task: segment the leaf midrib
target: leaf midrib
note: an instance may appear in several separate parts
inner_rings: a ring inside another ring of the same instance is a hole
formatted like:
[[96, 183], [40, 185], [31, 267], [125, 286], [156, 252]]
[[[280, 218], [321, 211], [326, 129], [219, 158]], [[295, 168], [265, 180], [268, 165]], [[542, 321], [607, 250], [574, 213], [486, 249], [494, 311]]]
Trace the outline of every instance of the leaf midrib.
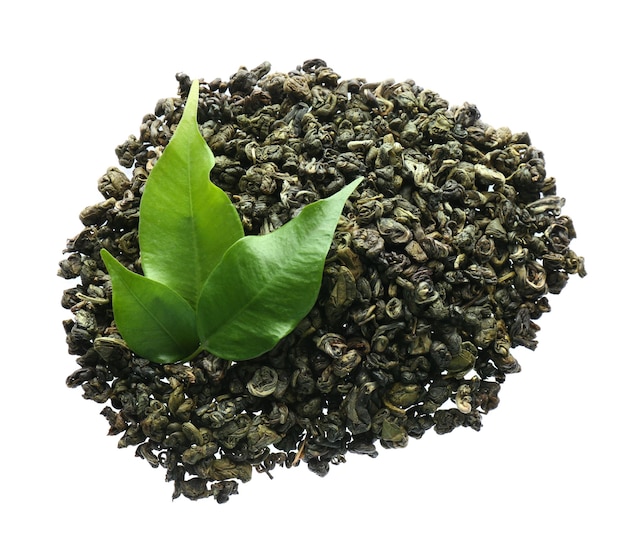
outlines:
[[191, 160], [193, 153], [191, 150], [192, 145], [186, 145], [187, 158], [186, 163], [188, 164], [187, 171], [187, 180], [189, 213], [192, 222], [193, 250], [194, 250], [193, 259], [194, 264], [193, 267], [194, 280], [192, 293], [194, 301], [199, 298], [202, 286], [204, 281], [200, 275], [202, 265], [200, 261], [199, 238], [197, 227], [198, 222], [194, 211], [192, 183], [193, 181], [193, 175], [191, 171]]

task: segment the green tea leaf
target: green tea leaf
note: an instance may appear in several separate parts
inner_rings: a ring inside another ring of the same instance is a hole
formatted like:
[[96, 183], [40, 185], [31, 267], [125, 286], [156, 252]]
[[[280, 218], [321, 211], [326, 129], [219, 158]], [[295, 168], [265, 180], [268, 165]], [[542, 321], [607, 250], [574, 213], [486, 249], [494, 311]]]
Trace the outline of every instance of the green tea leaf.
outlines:
[[270, 350], [299, 323], [313, 307], [319, 292], [326, 255], [330, 247], [335, 229], [346, 200], [362, 179], [358, 179], [332, 196], [304, 207], [298, 216], [280, 228], [266, 235], [244, 237], [231, 246], [209, 277], [201, 293], [197, 309], [198, 331], [203, 347], [215, 355], [231, 360], [250, 359]]
[[129, 347], [135, 353], [152, 361], [162, 363], [171, 363], [185, 358], [198, 348], [199, 340], [196, 329], [196, 319], [194, 311], [186, 300], [167, 286], [138, 274], [133, 273], [116, 260], [110, 253], [103, 249], [101, 255], [111, 279], [113, 290], [113, 307], [116, 326]]
[[243, 228], [236, 210], [226, 194], [209, 180], [209, 174], [215, 163], [214, 156], [199, 131], [197, 123], [197, 112], [199, 85], [197, 80], [192, 84], [182, 118], [171, 139], [149, 176], [140, 204], [139, 240], [143, 269], [145, 276], [168, 286], [195, 307], [201, 289], [208, 276], [230, 246], [243, 236]]

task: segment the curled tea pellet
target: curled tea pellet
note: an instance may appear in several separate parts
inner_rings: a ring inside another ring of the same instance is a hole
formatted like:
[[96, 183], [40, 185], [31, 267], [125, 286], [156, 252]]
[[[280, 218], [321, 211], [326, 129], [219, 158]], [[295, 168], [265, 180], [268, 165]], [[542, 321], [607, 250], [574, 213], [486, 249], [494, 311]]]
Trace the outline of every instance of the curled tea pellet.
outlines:
[[480, 430], [483, 416], [498, 406], [500, 386], [521, 367], [511, 352], [516, 347], [536, 348], [539, 316], [550, 310], [547, 295], [561, 292], [572, 274], [585, 275], [584, 260], [570, 248], [576, 233], [571, 218], [561, 215], [565, 200], [556, 193], [556, 181], [546, 173], [543, 153], [531, 144], [529, 135], [487, 125], [473, 103], [452, 107], [436, 93], [418, 86], [414, 81], [343, 79], [322, 60], [313, 58], [289, 73], [271, 73], [267, 61], [254, 69], [239, 68], [229, 80], [201, 81], [198, 114], [199, 129], [215, 155], [212, 181], [227, 192], [239, 214], [246, 234], [269, 233], [291, 220], [306, 204], [331, 195], [359, 176], [366, 178], [346, 204], [327, 258], [319, 298], [310, 313], [273, 350], [253, 360], [233, 363], [206, 353], [183, 365], [156, 365], [134, 355], [117, 331], [111, 307], [111, 284], [98, 252], [105, 247], [133, 272], [142, 272], [137, 233], [140, 201], [148, 175], [175, 131], [192, 82], [189, 75], [178, 73], [179, 95], [158, 100], [154, 112], [138, 118], [138, 132], [115, 148], [120, 167], [109, 167], [96, 183], [104, 200], [85, 206], [79, 216], [85, 228], [68, 241], [58, 275], [78, 282], [63, 293], [62, 304], [73, 317], [64, 321], [69, 354], [77, 356], [78, 368], [66, 379], [69, 387], [82, 387], [85, 398], [106, 404], [102, 412], [121, 447], [136, 446], [136, 455], [152, 467], [164, 469], [177, 497], [208, 498], [224, 504], [255, 471], [270, 476], [276, 466], [291, 468], [303, 462], [317, 475], [324, 476], [350, 452], [376, 457], [379, 449], [401, 448], [431, 429], [442, 435], [462, 426]]

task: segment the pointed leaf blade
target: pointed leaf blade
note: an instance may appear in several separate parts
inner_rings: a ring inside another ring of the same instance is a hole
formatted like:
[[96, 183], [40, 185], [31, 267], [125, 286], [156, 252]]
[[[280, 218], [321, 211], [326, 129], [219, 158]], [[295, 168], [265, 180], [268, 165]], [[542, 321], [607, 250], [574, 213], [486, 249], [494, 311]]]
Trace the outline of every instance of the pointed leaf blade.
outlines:
[[197, 309], [198, 329], [203, 348], [225, 359], [236, 360], [250, 359], [270, 350], [300, 322], [312, 308], [318, 296], [326, 256], [330, 247], [335, 229], [346, 200], [362, 179], [358, 179], [327, 199], [318, 201], [305, 207], [298, 216], [277, 230], [266, 235], [244, 237], [231, 247], [209, 277], [202, 291]]
[[135, 353], [152, 361], [162, 363], [171, 363], [184, 358], [198, 348], [199, 340], [196, 329], [196, 320], [194, 310], [182, 297], [166, 286], [143, 276], [133, 273], [116, 260], [110, 253], [103, 249], [101, 255], [109, 273], [113, 288], [113, 307], [116, 326], [129, 347]]
[[182, 118], [164, 152], [149, 175], [141, 201], [140, 209], [139, 239], [144, 275], [168, 286], [195, 306], [201, 289], [208, 276], [228, 248], [243, 235], [243, 228], [236, 210], [226, 194], [209, 180], [209, 174], [215, 163], [214, 156], [199, 131], [197, 124], [197, 110], [199, 85], [197, 79], [192, 85]]

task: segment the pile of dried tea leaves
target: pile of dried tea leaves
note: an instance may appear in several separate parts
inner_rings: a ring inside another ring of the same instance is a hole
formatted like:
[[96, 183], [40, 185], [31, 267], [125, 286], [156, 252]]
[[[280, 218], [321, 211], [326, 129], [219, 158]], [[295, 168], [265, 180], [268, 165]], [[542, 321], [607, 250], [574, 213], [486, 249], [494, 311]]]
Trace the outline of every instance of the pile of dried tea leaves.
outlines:
[[440, 435], [464, 425], [479, 431], [482, 416], [499, 405], [498, 392], [507, 375], [521, 369], [510, 350], [519, 345], [535, 349], [538, 318], [550, 309], [546, 295], [561, 292], [571, 274], [585, 275], [583, 260], [569, 248], [575, 233], [571, 218], [561, 215], [564, 199], [556, 195], [555, 179], [546, 175], [543, 153], [531, 145], [529, 135], [483, 124], [475, 105], [451, 106], [434, 92], [418, 87], [413, 81], [368, 83], [363, 79], [344, 80], [321, 60], [314, 59], [288, 73], [271, 73], [267, 62], [250, 71], [242, 67], [229, 79], [201, 83], [198, 117], [201, 132], [217, 159], [211, 180], [226, 191], [239, 212], [246, 234], [265, 234], [290, 220], [308, 203], [329, 196], [360, 175], [367, 177], [347, 202], [328, 255], [322, 287], [315, 307], [294, 331], [268, 353], [256, 359], [234, 363], [205, 354], [186, 364], [156, 365], [133, 354], [116, 331], [111, 304], [111, 285], [98, 251], [104, 247], [132, 271], [142, 272], [137, 235], [140, 197], [148, 175], [179, 122], [192, 79], [178, 73], [179, 96], [158, 100], [154, 114], [144, 116], [139, 132], [115, 149], [121, 168], [111, 167], [97, 182], [104, 200], [84, 209], [79, 216], [85, 228], [69, 241], [58, 274], [77, 283], [63, 293], [62, 304], [73, 316], [64, 322], [70, 354], [77, 355], [78, 369], [66, 379], [69, 387], [82, 387], [85, 398], [103, 404], [111, 435], [120, 434], [119, 447], [136, 446], [136, 454], [154, 467], [166, 468], [166, 480], [174, 482], [174, 495], [197, 499], [211, 496], [223, 503], [256, 471], [269, 473], [276, 465], [291, 467], [303, 462], [321, 477], [350, 452], [376, 457], [378, 448], [400, 448], [432, 427]]

